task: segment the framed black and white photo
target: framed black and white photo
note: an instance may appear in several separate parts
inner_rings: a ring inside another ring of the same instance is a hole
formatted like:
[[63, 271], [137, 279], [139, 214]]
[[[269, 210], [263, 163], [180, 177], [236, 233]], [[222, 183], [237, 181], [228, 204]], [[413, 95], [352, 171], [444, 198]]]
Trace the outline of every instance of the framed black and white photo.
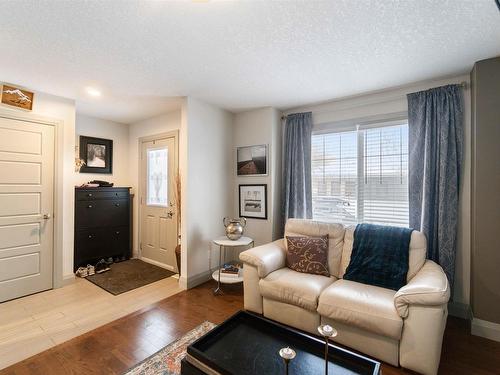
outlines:
[[259, 219], [267, 219], [267, 184], [250, 184], [248, 185], [239, 185], [239, 216], [241, 217]]
[[84, 136], [80, 136], [80, 158], [86, 163], [80, 168], [80, 173], [95, 173], [112, 174], [112, 169], [113, 140], [90, 137]]
[[239, 147], [237, 149], [237, 176], [267, 176], [267, 145], [255, 145], [251, 146]]

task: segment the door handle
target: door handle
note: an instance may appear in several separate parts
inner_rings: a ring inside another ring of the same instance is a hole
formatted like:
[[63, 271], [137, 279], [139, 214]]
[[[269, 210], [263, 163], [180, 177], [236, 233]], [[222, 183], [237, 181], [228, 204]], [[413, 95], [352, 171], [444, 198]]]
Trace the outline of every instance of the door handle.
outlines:
[[45, 214], [41, 217], [45, 220], [47, 220], [51, 218], [51, 215], [49, 214]]

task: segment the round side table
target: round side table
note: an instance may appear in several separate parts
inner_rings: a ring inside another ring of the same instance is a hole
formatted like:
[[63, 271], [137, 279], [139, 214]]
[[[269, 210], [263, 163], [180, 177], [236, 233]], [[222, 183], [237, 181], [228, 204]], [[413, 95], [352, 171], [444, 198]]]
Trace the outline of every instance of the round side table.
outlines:
[[[228, 284], [239, 283], [243, 281], [243, 276], [241, 273], [236, 277], [230, 277], [221, 275], [221, 269], [223, 265], [222, 258], [222, 253], [228, 248], [234, 249], [234, 248], [242, 246], [254, 246], [254, 241], [252, 238], [243, 236], [237, 240], [229, 240], [226, 236], [222, 236], [218, 238], [213, 240], [213, 243], [219, 246], [219, 266], [218, 270], [214, 271], [212, 275], [212, 278], [217, 281], [217, 287], [214, 291], [214, 294], [222, 294], [221, 284]], [[224, 258], [225, 261], [225, 255]]]

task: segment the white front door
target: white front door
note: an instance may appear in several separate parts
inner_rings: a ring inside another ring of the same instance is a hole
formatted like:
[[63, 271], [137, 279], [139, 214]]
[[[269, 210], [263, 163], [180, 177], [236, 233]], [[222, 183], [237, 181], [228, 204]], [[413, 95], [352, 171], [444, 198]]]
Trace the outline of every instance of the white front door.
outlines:
[[0, 302], [12, 299], [52, 288], [53, 272], [53, 236], [54, 156], [54, 127], [33, 122], [0, 117]]
[[141, 195], [140, 199], [141, 207], [141, 223], [140, 227], [141, 257], [144, 260], [171, 270], [177, 271], [175, 256], [175, 248], [177, 244], [177, 221], [175, 205], [175, 179], [177, 171], [177, 140], [175, 136], [141, 141]]

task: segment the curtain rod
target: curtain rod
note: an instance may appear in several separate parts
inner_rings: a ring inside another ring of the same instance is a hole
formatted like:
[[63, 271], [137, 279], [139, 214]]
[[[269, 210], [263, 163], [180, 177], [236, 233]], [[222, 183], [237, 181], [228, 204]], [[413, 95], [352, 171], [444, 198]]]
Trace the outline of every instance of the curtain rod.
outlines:
[[[466, 89], [468, 88], [468, 83], [465, 81], [463, 81], [457, 84], [457, 85], [465, 90]], [[281, 116], [281, 120], [285, 120], [287, 116], [283, 115]]]

